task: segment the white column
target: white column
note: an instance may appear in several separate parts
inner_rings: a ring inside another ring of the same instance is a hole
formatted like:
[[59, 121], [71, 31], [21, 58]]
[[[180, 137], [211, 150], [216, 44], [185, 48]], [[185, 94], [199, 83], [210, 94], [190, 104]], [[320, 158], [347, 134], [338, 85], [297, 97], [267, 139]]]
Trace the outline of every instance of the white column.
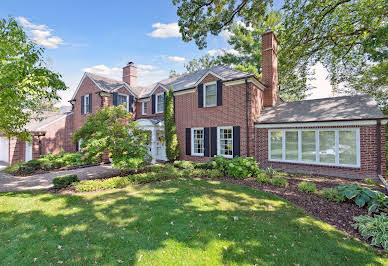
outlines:
[[151, 139], [151, 153], [152, 159], [151, 163], [154, 164], [156, 163], [156, 149], [157, 151], [156, 142], [157, 142], [156, 129], [155, 127], [152, 127], [151, 134], [152, 134]]

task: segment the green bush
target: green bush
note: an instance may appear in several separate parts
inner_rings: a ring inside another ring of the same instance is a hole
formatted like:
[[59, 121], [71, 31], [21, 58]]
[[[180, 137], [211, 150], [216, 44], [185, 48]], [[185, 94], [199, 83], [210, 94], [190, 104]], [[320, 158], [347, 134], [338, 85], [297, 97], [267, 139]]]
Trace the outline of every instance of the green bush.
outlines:
[[278, 172], [272, 168], [270, 167], [269, 167], [265, 169], [266, 174], [270, 176], [273, 176], [277, 174]]
[[131, 184], [128, 178], [124, 177], [115, 177], [111, 178], [105, 179], [100, 179], [83, 181], [75, 185], [75, 190], [79, 192], [83, 192], [94, 191], [110, 189], [118, 188], [122, 188], [127, 186]]
[[176, 161], [174, 162], [174, 166], [180, 169], [192, 169], [190, 170], [194, 169], [195, 165], [192, 161], [185, 161], [181, 160], [183, 161]]
[[59, 176], [53, 179], [54, 188], [57, 189], [59, 189], [64, 188], [69, 186], [73, 183], [75, 182], [79, 182], [79, 178], [75, 175], [61, 175], [63, 176]]
[[224, 173], [219, 170], [215, 169], [194, 169], [194, 170], [188, 173], [184, 176], [195, 177], [202, 177], [214, 179], [220, 178], [224, 177]]
[[203, 162], [201, 163], [195, 163], [194, 166], [195, 169], [213, 169], [212, 164], [209, 162]]
[[335, 188], [324, 188], [319, 192], [321, 196], [331, 201], [339, 203], [345, 201], [345, 196], [339, 194], [338, 190]]
[[258, 164], [254, 158], [250, 157], [236, 157], [232, 159], [227, 159], [221, 156], [217, 156], [212, 159], [211, 163], [210, 163], [213, 169], [216, 169], [221, 171], [228, 177], [236, 179], [245, 179], [249, 177], [255, 176], [258, 171]]
[[227, 159], [221, 156], [216, 156], [212, 158], [210, 163], [213, 169], [216, 169], [224, 172], [225, 173], [226, 166], [230, 161], [230, 159]]
[[315, 194], [317, 191], [316, 184], [312, 182], [305, 181], [301, 181], [298, 186], [298, 190], [302, 192]]
[[262, 183], [270, 184], [271, 182], [271, 178], [265, 173], [267, 172], [260, 172], [256, 174], [256, 178], [255, 178], [257, 182]]
[[376, 191], [375, 192], [375, 197], [371, 199], [371, 200], [368, 204], [368, 212], [371, 213], [380, 211], [385, 212], [387, 212], [388, 210], [388, 196], [380, 192]]
[[8, 166], [3, 170], [1, 171], [9, 174], [12, 174], [20, 171], [20, 167], [25, 163], [22, 162], [18, 162], [13, 164], [9, 166]]
[[368, 188], [360, 186], [357, 184], [349, 184], [347, 185], [341, 185], [336, 187], [338, 190], [339, 194], [346, 197], [346, 198], [355, 202], [357, 206], [362, 207], [369, 203], [372, 199], [376, 197], [376, 192]]
[[365, 178], [364, 181], [366, 184], [375, 186], [379, 186], [379, 182], [378, 184], [377, 182], [370, 178]]
[[356, 222], [352, 226], [353, 228], [358, 229], [362, 236], [366, 239], [371, 238], [371, 245], [376, 246], [382, 246], [386, 250], [388, 250], [388, 217], [384, 212], [379, 215], [375, 215], [374, 217], [366, 216], [358, 216], [353, 218]]
[[286, 178], [277, 176], [271, 179], [273, 180], [271, 181], [272, 185], [280, 187], [287, 187], [288, 185], [288, 180]]

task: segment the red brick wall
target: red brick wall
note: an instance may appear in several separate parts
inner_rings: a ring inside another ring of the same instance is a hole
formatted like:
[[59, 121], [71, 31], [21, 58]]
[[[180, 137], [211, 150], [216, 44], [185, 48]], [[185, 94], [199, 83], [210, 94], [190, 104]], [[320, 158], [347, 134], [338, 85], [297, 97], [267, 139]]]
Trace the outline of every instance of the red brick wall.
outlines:
[[[385, 130], [384, 126], [381, 126], [382, 140], [379, 146], [376, 142], [376, 125], [369, 125], [367, 126], [360, 126], [360, 150], [361, 154], [360, 163], [360, 168], [356, 168], [332, 166], [325, 166], [309, 164], [274, 162], [268, 161], [268, 129], [256, 128], [255, 131], [256, 143], [255, 156], [261, 167], [271, 167], [275, 169], [295, 173], [300, 173], [324, 175], [359, 179], [363, 179], [368, 177], [377, 178], [377, 161], [376, 152], [378, 146], [381, 148], [382, 171], [382, 175], [385, 176]], [[349, 126], [349, 128], [354, 128], [354, 126]], [[332, 129], [336, 127], [328, 127]]]
[[[222, 106], [198, 108], [198, 89], [193, 93], [184, 94], [175, 96], [175, 107], [177, 135], [182, 153], [182, 159], [186, 160], [201, 161], [209, 160], [209, 157], [187, 156], [185, 149], [186, 145], [185, 132], [185, 128], [202, 127], [240, 126], [240, 156], [247, 156], [247, 141], [246, 134], [247, 130], [246, 123], [246, 85], [244, 83], [240, 84], [227, 86], [224, 83], [222, 89]], [[249, 84], [250, 98], [249, 104], [250, 108], [250, 147], [251, 157], [254, 153], [254, 127], [253, 129], [254, 120], [260, 109], [261, 99], [262, 92], [252, 84]], [[213, 82], [218, 79], [210, 74], [201, 83]]]

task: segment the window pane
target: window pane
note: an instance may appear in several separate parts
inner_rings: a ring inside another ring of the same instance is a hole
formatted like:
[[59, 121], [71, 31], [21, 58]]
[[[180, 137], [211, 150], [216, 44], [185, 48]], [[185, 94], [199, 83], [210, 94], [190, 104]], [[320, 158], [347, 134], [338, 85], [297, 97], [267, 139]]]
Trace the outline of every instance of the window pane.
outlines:
[[211, 84], [213, 85], [206, 85], [206, 90], [205, 105], [207, 106], [216, 105], [217, 101], [217, 93], [216, 84]]
[[316, 146], [315, 135], [315, 131], [302, 131], [302, 159], [303, 161], [314, 162], [316, 161]]
[[286, 142], [286, 160], [298, 160], [298, 132], [296, 131], [287, 131], [285, 132]]
[[233, 147], [232, 133], [232, 129], [220, 129], [220, 153], [221, 155], [232, 156], [233, 154]]
[[118, 103], [119, 105], [123, 105], [127, 106], [127, 97], [123, 95], [118, 95]]
[[162, 94], [160, 95], [158, 95], [157, 98], [157, 104], [158, 102], [157, 108], [157, 112], [163, 112], [164, 108], [164, 95]]
[[347, 164], [356, 165], [357, 163], [357, 147], [356, 132], [354, 131], [339, 131], [339, 163], [342, 164]]
[[271, 159], [282, 159], [282, 138], [283, 132], [281, 131], [273, 131], [270, 133], [271, 153]]
[[195, 154], [203, 154], [204, 152], [204, 139], [203, 130], [201, 129], [196, 129], [193, 131], [194, 145], [193, 149]]
[[335, 132], [333, 131], [320, 131], [319, 134], [319, 142], [320, 162], [323, 163], [335, 163], [336, 152], [335, 151]]

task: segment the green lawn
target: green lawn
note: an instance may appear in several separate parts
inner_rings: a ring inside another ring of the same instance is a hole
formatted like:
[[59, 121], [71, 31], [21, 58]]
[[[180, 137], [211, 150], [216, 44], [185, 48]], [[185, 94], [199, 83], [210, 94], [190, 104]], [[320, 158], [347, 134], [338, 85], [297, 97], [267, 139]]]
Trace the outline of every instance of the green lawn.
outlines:
[[67, 264], [109, 264], [194, 265], [247, 264], [270, 265], [354, 265], [379, 264], [388, 263], [387, 257], [379, 257], [375, 251], [359, 241], [347, 239], [345, 235], [332, 227], [309, 216], [304, 211], [290, 203], [275, 196], [245, 187], [212, 181], [194, 180], [189, 179], [169, 181], [131, 187], [125, 189], [94, 193], [70, 195], [49, 194], [44, 192], [32, 192], [4, 193], [0, 194], [0, 260], [2, 265], [19, 265], [60, 263]]

